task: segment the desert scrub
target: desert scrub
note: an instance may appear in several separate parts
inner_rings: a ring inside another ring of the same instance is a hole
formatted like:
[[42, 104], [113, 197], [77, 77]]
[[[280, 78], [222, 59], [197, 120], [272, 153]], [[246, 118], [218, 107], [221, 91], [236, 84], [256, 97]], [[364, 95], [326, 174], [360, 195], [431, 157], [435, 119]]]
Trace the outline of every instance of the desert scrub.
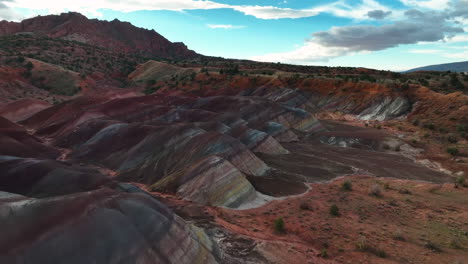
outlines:
[[463, 176], [458, 176], [455, 180], [455, 185], [458, 186], [462, 187], [466, 185], [465, 184], [466, 180], [464, 176], [462, 175]]
[[326, 258], [328, 257], [328, 253], [327, 249], [323, 248], [325, 249], [322, 249], [319, 255], [321, 256], [319, 257]]
[[284, 220], [281, 216], [280, 218], [277, 218], [274, 222], [274, 230], [279, 233], [285, 233], [285, 225]]
[[424, 247], [434, 252], [441, 252], [441, 250], [437, 245], [430, 241], [426, 241], [428, 242], [425, 242]]
[[370, 247], [369, 246], [367, 242], [367, 241], [366, 237], [362, 236], [358, 239], [358, 240], [356, 244], [356, 249], [359, 251], [368, 251]]
[[459, 154], [459, 152], [458, 148], [454, 147], [451, 147], [447, 148], [447, 153], [448, 153], [453, 156], [455, 156]]
[[352, 182], [349, 180], [347, 180], [343, 182], [341, 188], [342, 190], [347, 191], [351, 191], [352, 189]]
[[405, 239], [401, 230], [399, 229], [395, 231], [393, 235], [393, 239], [396, 240], [401, 241], [405, 241]]
[[303, 210], [311, 210], [311, 209], [308, 203], [304, 202], [300, 204], [300, 209]]
[[379, 184], [375, 184], [371, 186], [369, 190], [369, 194], [376, 197], [381, 197], [382, 195], [382, 190]]
[[334, 204], [335, 205], [330, 206], [330, 207], [329, 211], [330, 215], [335, 216], [340, 216], [340, 214], [338, 206]]

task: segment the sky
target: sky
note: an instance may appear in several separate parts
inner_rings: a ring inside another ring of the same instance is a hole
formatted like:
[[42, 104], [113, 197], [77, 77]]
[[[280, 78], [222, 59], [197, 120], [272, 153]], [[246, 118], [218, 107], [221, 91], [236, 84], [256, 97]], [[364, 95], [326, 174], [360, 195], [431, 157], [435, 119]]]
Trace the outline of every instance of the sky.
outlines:
[[155, 30], [173, 42], [183, 42], [191, 49], [201, 54], [229, 58], [308, 65], [365, 67], [377, 69], [400, 71], [422, 66], [468, 60], [468, 0], [213, 0], [209, 1], [187, 0], [40, 0], [0, 0], [0, 20], [18, 21], [38, 15], [57, 14], [69, 11], [79, 12], [90, 18], [109, 20], [117, 19], [130, 22], [136, 26]]

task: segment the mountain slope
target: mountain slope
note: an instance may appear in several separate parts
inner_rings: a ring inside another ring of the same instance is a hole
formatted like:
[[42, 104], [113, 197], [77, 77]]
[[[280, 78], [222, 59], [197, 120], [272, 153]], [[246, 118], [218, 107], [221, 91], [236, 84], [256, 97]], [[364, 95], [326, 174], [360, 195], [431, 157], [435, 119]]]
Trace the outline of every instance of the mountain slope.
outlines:
[[59, 15], [40, 16], [25, 20], [19, 23], [3, 21], [0, 22], [0, 35], [9, 35], [21, 33], [32, 33], [49, 37], [76, 41], [114, 50], [127, 53], [137, 53], [149, 57], [154, 57], [180, 59], [192, 58], [199, 55], [193, 51], [188, 49], [186, 45], [182, 43], [173, 43], [168, 40], [153, 30], [148, 30], [136, 27], [127, 22], [122, 22], [116, 19], [110, 22], [93, 19], [89, 19], [79, 13], [72, 12]]
[[460, 62], [443, 64], [433, 65], [422, 67], [412, 69], [407, 71], [408, 72], [423, 71], [442, 71], [463, 72], [468, 72], [468, 61], [463, 61], [465, 62]]

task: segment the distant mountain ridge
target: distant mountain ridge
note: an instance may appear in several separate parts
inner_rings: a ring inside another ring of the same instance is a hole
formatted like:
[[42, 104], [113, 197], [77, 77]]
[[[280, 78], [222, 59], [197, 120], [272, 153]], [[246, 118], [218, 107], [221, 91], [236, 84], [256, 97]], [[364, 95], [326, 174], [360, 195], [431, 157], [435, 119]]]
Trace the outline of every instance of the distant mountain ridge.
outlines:
[[156, 57], [174, 59], [186, 59], [200, 56], [196, 52], [189, 50], [185, 44], [180, 42], [171, 42], [155, 31], [136, 27], [127, 22], [122, 22], [116, 19], [112, 21], [105, 21], [94, 19], [90, 19], [79, 13], [71, 12], [57, 15], [40, 16], [24, 20], [20, 23], [4, 21], [0, 21], [0, 35], [11, 35], [28, 32], [53, 38], [58, 38], [77, 41], [121, 52], [132, 53], [137, 53], [149, 57]]
[[405, 72], [425, 71], [441, 71], [462, 72], [468, 72], [468, 61], [463, 61], [465, 62], [448, 63], [444, 64], [432, 65], [423, 67], [415, 68], [407, 71]]

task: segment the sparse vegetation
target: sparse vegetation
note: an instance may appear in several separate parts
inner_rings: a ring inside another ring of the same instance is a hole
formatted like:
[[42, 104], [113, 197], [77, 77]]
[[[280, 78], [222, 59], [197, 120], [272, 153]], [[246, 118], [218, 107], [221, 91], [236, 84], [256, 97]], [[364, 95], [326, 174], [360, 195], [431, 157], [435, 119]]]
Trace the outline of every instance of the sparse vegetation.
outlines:
[[464, 187], [465, 185], [466, 180], [464, 176], [462, 175], [458, 176], [455, 180], [455, 185], [460, 187]]
[[458, 148], [454, 147], [451, 147], [447, 148], [447, 153], [448, 153], [453, 156], [457, 156], [459, 153], [459, 152]]
[[356, 246], [357, 250], [361, 251], [365, 251], [369, 250], [370, 247], [369, 246], [367, 242], [367, 241], [366, 237], [362, 236], [358, 239], [358, 240], [356, 244]]
[[382, 195], [382, 190], [379, 184], [375, 184], [371, 186], [369, 190], [369, 194], [376, 197], [381, 197]]
[[397, 229], [393, 235], [393, 239], [396, 240], [401, 241], [405, 241], [405, 239], [401, 230], [399, 229]]
[[338, 206], [334, 204], [331, 207], [330, 205], [329, 211], [330, 215], [335, 216], [335, 217], [340, 216], [340, 212]]
[[424, 243], [424, 247], [434, 252], [441, 252], [442, 250], [435, 244], [431, 241], [427, 241]]
[[311, 210], [311, 209], [308, 203], [304, 202], [300, 204], [300, 209], [305, 210]]
[[342, 190], [347, 191], [351, 191], [352, 189], [352, 182], [349, 180], [345, 180], [342, 184]]
[[322, 249], [320, 253], [320, 257], [325, 258], [329, 257], [328, 256], [328, 252], [326, 248], [325, 248], [323, 249]]
[[281, 217], [279, 218], [277, 218], [274, 222], [274, 228], [275, 232], [280, 233], [285, 233], [285, 223], [283, 218]]

